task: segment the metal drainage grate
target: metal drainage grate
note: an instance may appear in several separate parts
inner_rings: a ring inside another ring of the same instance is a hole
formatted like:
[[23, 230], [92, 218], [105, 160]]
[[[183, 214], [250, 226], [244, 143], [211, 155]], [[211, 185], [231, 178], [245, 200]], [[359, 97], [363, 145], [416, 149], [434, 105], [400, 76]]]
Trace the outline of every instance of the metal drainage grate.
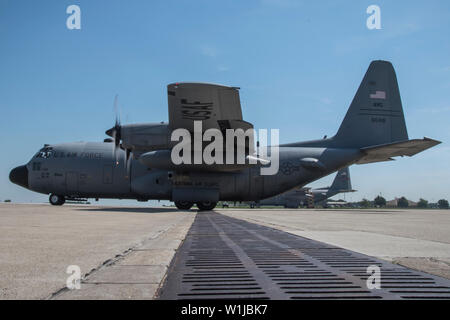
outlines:
[[[159, 293], [159, 299], [389, 299], [450, 299], [450, 280], [415, 271], [358, 253], [263, 226], [215, 213], [198, 213], [196, 218], [171, 265], [165, 282]], [[366, 283], [368, 276], [366, 272], [368, 265], [378, 265], [381, 270], [381, 289], [368, 290]]]

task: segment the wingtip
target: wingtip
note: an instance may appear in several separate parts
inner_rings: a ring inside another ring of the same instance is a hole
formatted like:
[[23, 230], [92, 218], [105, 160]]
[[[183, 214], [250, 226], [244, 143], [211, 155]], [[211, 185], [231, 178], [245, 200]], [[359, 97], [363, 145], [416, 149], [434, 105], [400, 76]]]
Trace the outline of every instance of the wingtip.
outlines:
[[229, 86], [222, 84], [215, 83], [201, 82], [188, 81], [186, 82], [176, 82], [167, 84], [167, 88], [169, 89], [181, 87], [187, 88], [192, 86], [197, 87], [203, 86], [206, 87], [216, 87], [230, 89], [239, 90], [240, 88], [241, 87]]
[[441, 142], [443, 141], [436, 140], [431, 138], [425, 137], [422, 139], [426, 141], [433, 142], [435, 146], [436, 145], [443, 143]]
[[374, 65], [386, 65], [393, 66], [392, 62], [391, 62], [387, 60], [375, 60], [371, 61], [370, 66]]

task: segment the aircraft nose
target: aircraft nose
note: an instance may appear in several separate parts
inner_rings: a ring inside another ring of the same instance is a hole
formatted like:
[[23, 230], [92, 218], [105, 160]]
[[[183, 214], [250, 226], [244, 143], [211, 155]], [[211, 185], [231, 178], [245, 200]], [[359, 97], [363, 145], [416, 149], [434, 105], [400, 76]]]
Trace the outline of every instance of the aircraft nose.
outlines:
[[15, 168], [11, 171], [9, 177], [11, 182], [12, 182], [25, 188], [28, 188], [28, 171], [27, 167], [23, 165]]

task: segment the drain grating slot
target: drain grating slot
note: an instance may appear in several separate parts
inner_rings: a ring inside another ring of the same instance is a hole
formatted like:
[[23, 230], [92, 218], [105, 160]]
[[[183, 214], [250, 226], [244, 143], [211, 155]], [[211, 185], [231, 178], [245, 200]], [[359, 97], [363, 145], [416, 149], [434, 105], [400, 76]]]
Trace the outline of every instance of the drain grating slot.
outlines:
[[[159, 293], [159, 299], [341, 299], [450, 299], [450, 280], [409, 269], [358, 253], [263, 226], [215, 213], [198, 213], [196, 218], [189, 231], [184, 242], [175, 256], [164, 284]], [[369, 275], [366, 271], [369, 265], [375, 265], [381, 268], [381, 289], [368, 290], [366, 284]]]

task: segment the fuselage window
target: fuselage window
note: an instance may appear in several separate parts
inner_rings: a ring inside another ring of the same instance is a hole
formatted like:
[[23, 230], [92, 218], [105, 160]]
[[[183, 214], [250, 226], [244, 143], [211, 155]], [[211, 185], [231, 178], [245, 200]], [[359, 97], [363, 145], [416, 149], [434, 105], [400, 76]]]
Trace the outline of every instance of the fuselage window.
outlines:
[[41, 169], [41, 163], [37, 162], [33, 162], [32, 166], [32, 170], [35, 171], [40, 171]]

